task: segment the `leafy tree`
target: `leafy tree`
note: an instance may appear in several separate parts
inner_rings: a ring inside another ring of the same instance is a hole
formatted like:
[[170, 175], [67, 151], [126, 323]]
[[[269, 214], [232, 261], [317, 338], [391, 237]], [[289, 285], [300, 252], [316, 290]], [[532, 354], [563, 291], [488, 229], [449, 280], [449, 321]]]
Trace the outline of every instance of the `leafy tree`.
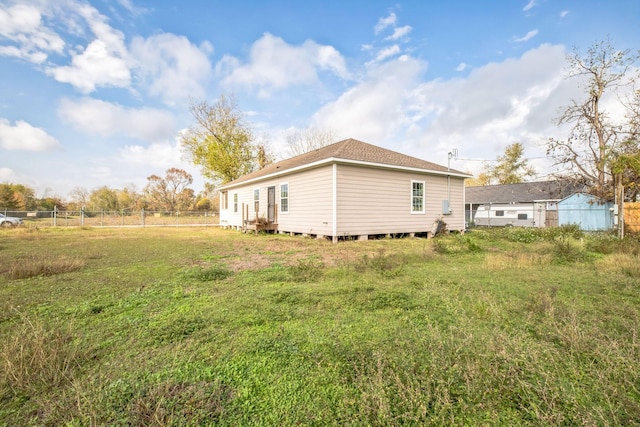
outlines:
[[116, 190], [110, 188], [106, 186], [103, 186], [92, 191], [89, 196], [88, 207], [87, 205], [88, 210], [99, 211], [112, 211], [119, 210], [118, 199]]
[[[239, 109], [235, 98], [222, 95], [218, 101], [211, 105], [205, 101], [196, 102], [191, 105], [191, 113], [197, 124], [181, 135], [180, 139], [186, 153], [194, 164], [200, 167], [204, 176], [215, 182], [227, 183], [255, 170], [259, 165], [259, 147], [254, 144], [254, 137], [251, 129], [245, 120], [244, 115]], [[262, 158], [264, 164], [266, 148], [261, 146], [264, 151]]]
[[336, 138], [335, 134], [332, 130], [313, 127], [310, 127], [305, 129], [296, 129], [287, 135], [288, 153], [290, 157], [296, 156], [302, 154], [315, 150], [336, 142]]
[[159, 209], [171, 211], [180, 210], [188, 210], [194, 199], [194, 191], [187, 187], [192, 184], [193, 180], [192, 176], [184, 170], [175, 168], [171, 168], [167, 170], [164, 178], [156, 175], [152, 175], [147, 178], [148, 183], [144, 190], [150, 209]]
[[628, 74], [639, 55], [628, 50], [618, 50], [613, 47], [608, 39], [594, 43], [584, 54], [576, 50], [567, 56], [569, 67], [569, 78], [578, 78], [584, 86], [584, 99], [574, 100], [562, 111], [557, 124], [572, 126], [567, 139], [548, 139], [547, 152], [555, 157], [557, 163], [569, 166], [571, 176], [592, 187], [593, 194], [604, 197], [610, 197], [612, 192], [611, 167], [611, 156], [619, 150], [621, 141], [627, 138], [619, 138], [629, 131], [628, 125], [613, 120], [603, 104], [603, 99], [610, 95], [615, 95], [618, 88], [630, 84], [631, 80]]
[[48, 196], [42, 198], [38, 200], [39, 209], [47, 211], [51, 211], [55, 209], [62, 211], [67, 210], [67, 205], [61, 198], [57, 196]]
[[119, 209], [136, 210], [144, 208], [144, 201], [142, 195], [138, 192], [133, 184], [125, 187], [121, 190], [116, 191]]
[[478, 177], [468, 181], [467, 186], [472, 186], [498, 184], [511, 184], [523, 182], [526, 178], [535, 176], [535, 170], [528, 164], [527, 160], [522, 158], [524, 151], [524, 146], [520, 143], [513, 143], [505, 148], [504, 155], [498, 156], [496, 166], [491, 166], [485, 162], [484, 169], [478, 176]]
[[0, 184], [0, 208], [19, 210], [34, 210], [38, 208], [38, 201], [35, 196], [35, 192], [33, 189], [22, 184], [4, 183], [6, 184]]
[[13, 210], [19, 209], [20, 201], [16, 196], [16, 194], [13, 188], [12, 184], [0, 184], [0, 209], [4, 209]]
[[[489, 167], [486, 163], [484, 166], [484, 171], [480, 173], [477, 177], [471, 178], [465, 180], [465, 186], [471, 187], [474, 186], [482, 186], [491, 184], [491, 177], [488, 172]], [[468, 173], [472, 175], [471, 171]]]
[[535, 171], [528, 163], [526, 159], [522, 159], [524, 152], [524, 146], [520, 143], [513, 143], [505, 148], [505, 152], [502, 156], [498, 156], [496, 165], [491, 170], [489, 175], [499, 184], [513, 184], [522, 182], [529, 177], [535, 176]]

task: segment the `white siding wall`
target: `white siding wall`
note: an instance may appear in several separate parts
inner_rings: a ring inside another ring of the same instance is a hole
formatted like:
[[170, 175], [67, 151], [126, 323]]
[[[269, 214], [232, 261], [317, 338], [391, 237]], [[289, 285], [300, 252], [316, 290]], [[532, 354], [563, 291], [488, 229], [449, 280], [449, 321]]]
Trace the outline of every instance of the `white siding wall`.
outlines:
[[[442, 201], [447, 199], [447, 177], [344, 165], [338, 165], [337, 181], [338, 185], [338, 236], [353, 235], [423, 232], [430, 231], [434, 222], [442, 213]], [[452, 213], [443, 217], [449, 230], [464, 230], [464, 184], [461, 178], [451, 178], [450, 205]], [[411, 213], [412, 181], [425, 181], [425, 213]]]
[[[442, 204], [448, 194], [447, 177], [337, 164], [337, 228], [336, 237], [376, 234], [424, 232], [430, 231], [435, 220], [442, 217], [450, 230], [464, 230], [464, 180], [459, 178], [451, 178], [450, 197], [451, 214], [442, 216]], [[271, 186], [276, 186], [276, 202], [278, 206], [277, 221], [279, 231], [317, 235], [333, 236], [333, 164], [228, 190], [228, 210], [221, 210], [221, 218], [227, 221], [225, 225], [242, 227], [242, 205], [248, 205], [250, 219], [255, 218], [253, 190], [257, 188], [260, 192], [259, 217], [267, 217], [267, 189]], [[420, 181], [425, 183], [424, 213], [411, 213], [412, 181]], [[289, 197], [289, 212], [280, 212], [280, 184], [288, 183]], [[234, 212], [234, 196], [238, 193], [238, 211]]]
[[[229, 226], [242, 226], [242, 204], [249, 205], [249, 213], [250, 219], [256, 218], [253, 201], [253, 189], [259, 189], [260, 194], [259, 217], [267, 217], [267, 207], [268, 187], [275, 186], [276, 190], [276, 202], [278, 206], [277, 219], [279, 231], [320, 235], [332, 235], [332, 165], [327, 166], [277, 178], [228, 190], [229, 203], [226, 211], [221, 211], [221, 219], [226, 219]], [[288, 184], [289, 190], [289, 209], [287, 213], [280, 212], [280, 184]], [[239, 202], [238, 213], [233, 212], [233, 193], [238, 193]]]

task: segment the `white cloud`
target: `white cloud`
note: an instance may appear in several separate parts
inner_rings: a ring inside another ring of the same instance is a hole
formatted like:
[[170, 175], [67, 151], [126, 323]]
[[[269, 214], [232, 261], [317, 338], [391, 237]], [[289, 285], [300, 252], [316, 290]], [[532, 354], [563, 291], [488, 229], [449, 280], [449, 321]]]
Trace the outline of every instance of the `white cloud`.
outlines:
[[398, 45], [394, 45], [387, 48], [383, 49], [380, 50], [377, 55], [375, 59], [377, 61], [382, 61], [388, 58], [396, 55], [400, 53], [400, 48]]
[[561, 18], [565, 18], [570, 12], [569, 10], [564, 10], [560, 12], [560, 16]]
[[[179, 137], [172, 139], [174, 140], [150, 144], [149, 146], [135, 145], [128, 145], [119, 150], [117, 156], [109, 163], [119, 170], [117, 173], [126, 177], [126, 173], [133, 167], [137, 170], [136, 176], [148, 176], [152, 174], [164, 175], [164, 172], [168, 169], [174, 167], [182, 169], [191, 174], [194, 179], [194, 183], [191, 187], [195, 189], [204, 188], [204, 179], [198, 169], [191, 163], [185, 159]], [[142, 188], [147, 184], [146, 180], [139, 179], [137, 184]]]
[[18, 120], [13, 127], [7, 119], [0, 119], [0, 147], [7, 150], [36, 151], [47, 151], [59, 147], [59, 142], [53, 137], [47, 134], [43, 129], [35, 127], [24, 121]]
[[319, 127], [335, 129], [337, 133], [345, 137], [351, 137], [382, 144], [388, 142], [390, 137], [400, 128], [411, 124], [414, 119], [412, 109], [407, 103], [411, 101], [411, 94], [418, 82], [419, 77], [426, 68], [426, 63], [404, 56], [394, 60], [371, 67], [365, 81], [347, 91], [334, 102], [326, 105], [318, 111], [314, 117], [314, 121]]
[[13, 170], [9, 168], [0, 167], [0, 181], [3, 182], [12, 182], [17, 176], [17, 175], [14, 170]]
[[[129, 87], [131, 82], [131, 75], [128, 62], [128, 54], [124, 42], [124, 34], [108, 25], [107, 18], [90, 5], [86, 4], [76, 3], [72, 12], [86, 22], [95, 38], [84, 48], [80, 47], [71, 52], [71, 65], [61, 66], [51, 66], [47, 68], [47, 73], [53, 76], [58, 81], [71, 84], [84, 93], [92, 93], [98, 86]], [[73, 18], [69, 18], [67, 22], [73, 22]]]
[[165, 103], [170, 104], [184, 100], [190, 97], [199, 98], [204, 96], [205, 92], [204, 86], [211, 77], [212, 71], [208, 56], [214, 48], [206, 42], [199, 47], [192, 44], [186, 37], [169, 34], [158, 34], [145, 39], [138, 37], [134, 38], [131, 44], [131, 57], [140, 76], [145, 83], [150, 94], [162, 98]]
[[532, 8], [536, 6], [536, 0], [530, 0], [527, 4], [523, 9], [523, 11], [527, 12], [528, 11], [532, 9]]
[[[464, 78], [423, 82], [421, 78], [427, 64], [406, 56], [381, 64], [373, 63], [366, 78], [317, 112], [314, 118], [315, 125], [330, 127], [342, 136], [362, 139], [445, 165], [448, 151], [458, 147], [462, 159], [494, 159], [503, 152], [505, 147], [514, 142], [523, 142], [527, 150], [527, 155], [544, 156], [543, 144], [548, 137], [562, 135], [562, 130], [553, 124], [559, 109], [569, 99], [577, 98], [580, 93], [574, 82], [562, 79], [562, 71], [565, 65], [565, 52], [562, 46], [543, 45], [526, 53], [519, 57], [475, 68]], [[482, 162], [464, 162], [460, 160], [451, 165], [455, 168], [475, 172], [474, 168], [481, 168]], [[540, 160], [536, 166], [541, 172], [544, 161]]]
[[104, 136], [122, 135], [150, 142], [165, 140], [174, 136], [176, 132], [173, 115], [167, 111], [149, 108], [137, 109], [126, 108], [122, 106], [99, 100], [88, 98], [78, 100], [62, 99], [57, 112], [60, 118], [70, 123], [76, 128], [86, 133]]
[[178, 144], [171, 144], [166, 141], [161, 143], [155, 143], [151, 144], [147, 147], [139, 145], [130, 145], [126, 146], [120, 150], [119, 154], [121, 161], [132, 164], [141, 165], [149, 165], [158, 168], [166, 168], [175, 167], [177, 162], [181, 159], [182, 154]]
[[0, 4], [0, 40], [4, 39], [13, 44], [0, 46], [0, 55], [17, 57], [38, 64], [42, 63], [46, 60], [49, 53], [62, 53], [65, 43], [63, 39], [53, 31], [45, 26], [42, 20], [42, 14], [40, 9], [33, 5], [23, 4], [17, 4], [10, 7]]
[[463, 62], [461, 62], [455, 69], [455, 70], [460, 72], [463, 71], [469, 67], [469, 65]]
[[374, 30], [377, 35], [379, 33], [388, 27], [390, 26], [394, 26], [397, 20], [395, 13], [391, 12], [390, 13], [387, 17], [381, 18], [379, 20], [377, 24], [375, 25]]
[[524, 36], [520, 38], [514, 38], [514, 41], [517, 42], [525, 42], [531, 39], [536, 36], [539, 32], [539, 30], [537, 29], [533, 29], [535, 30], [530, 31]]
[[392, 35], [385, 38], [385, 40], [397, 40], [407, 35], [412, 29], [412, 27], [408, 25], [406, 25], [406, 26], [394, 28], [394, 31]]
[[242, 64], [237, 58], [226, 55], [217, 66], [219, 72], [228, 74], [223, 82], [228, 85], [242, 85], [261, 88], [267, 95], [269, 90], [280, 89], [297, 85], [310, 85], [319, 83], [317, 71], [322, 70], [328, 71], [340, 77], [345, 78], [349, 76], [344, 59], [336, 49], [331, 46], [321, 45], [309, 40], [298, 46], [294, 46], [287, 43], [280, 38], [267, 33], [253, 44], [250, 51], [248, 64]]

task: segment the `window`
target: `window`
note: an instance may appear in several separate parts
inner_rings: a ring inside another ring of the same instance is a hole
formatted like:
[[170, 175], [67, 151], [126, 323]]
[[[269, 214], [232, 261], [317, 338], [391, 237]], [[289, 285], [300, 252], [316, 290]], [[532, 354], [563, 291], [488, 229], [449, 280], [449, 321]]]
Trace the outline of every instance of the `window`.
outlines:
[[228, 194], [226, 191], [222, 193], [222, 209], [228, 209]]
[[498, 210], [495, 212], [495, 216], [499, 217], [503, 217], [504, 215], [504, 210]]
[[424, 181], [412, 181], [412, 198], [411, 213], [424, 213]]
[[281, 184], [280, 187], [280, 211], [283, 212], [288, 212], [288, 203], [289, 199], [288, 188], [288, 184]]
[[237, 213], [238, 211], [238, 194], [236, 193], [234, 193], [233, 198], [234, 208], [234, 212]]
[[527, 220], [528, 218], [528, 217], [527, 213], [522, 213], [524, 214], [518, 214], [518, 220]]
[[260, 196], [259, 189], [254, 189], [254, 210], [255, 212], [259, 212], [259, 204]]

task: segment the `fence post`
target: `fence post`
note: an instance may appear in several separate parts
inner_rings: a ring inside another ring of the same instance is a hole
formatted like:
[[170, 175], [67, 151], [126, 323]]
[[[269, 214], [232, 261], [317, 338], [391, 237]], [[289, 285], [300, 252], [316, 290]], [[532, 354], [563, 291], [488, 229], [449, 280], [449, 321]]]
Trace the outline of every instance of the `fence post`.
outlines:
[[145, 219], [144, 221], [145, 215], [144, 208], [142, 208], [141, 211], [141, 226], [144, 227], [145, 223]]
[[121, 212], [121, 225], [124, 226], [124, 209], [122, 209]]
[[56, 227], [57, 225], [57, 206], [54, 205], [53, 214], [53, 226]]
[[82, 206], [81, 211], [81, 225], [84, 226], [85, 212], [85, 206]]
[[104, 226], [104, 210], [105, 209], [101, 210], [101, 227]]

